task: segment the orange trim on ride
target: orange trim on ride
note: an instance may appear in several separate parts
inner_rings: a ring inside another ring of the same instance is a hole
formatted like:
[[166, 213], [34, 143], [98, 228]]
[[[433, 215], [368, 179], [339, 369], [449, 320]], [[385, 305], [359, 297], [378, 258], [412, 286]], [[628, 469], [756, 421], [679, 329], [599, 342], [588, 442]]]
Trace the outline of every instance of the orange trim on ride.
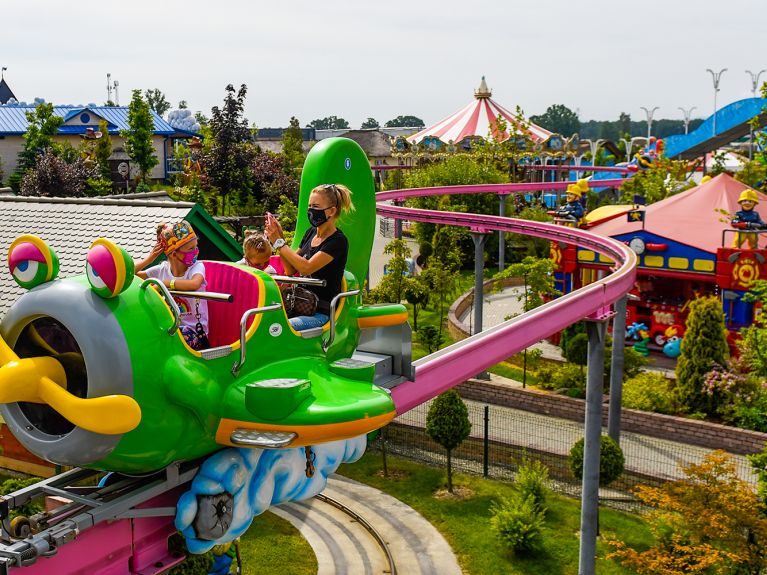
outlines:
[[365, 434], [380, 428], [389, 423], [396, 415], [395, 410], [391, 412], [377, 416], [340, 423], [313, 425], [300, 425], [296, 426], [249, 422], [221, 418], [216, 434], [216, 442], [221, 445], [243, 447], [242, 445], [235, 445], [229, 440], [234, 429], [247, 429], [265, 431], [292, 432], [298, 435], [287, 447], [301, 447], [350, 438]]
[[404, 324], [408, 318], [408, 312], [402, 312], [400, 313], [383, 315], [377, 316], [361, 317], [357, 319], [357, 324], [360, 329], [392, 326]]

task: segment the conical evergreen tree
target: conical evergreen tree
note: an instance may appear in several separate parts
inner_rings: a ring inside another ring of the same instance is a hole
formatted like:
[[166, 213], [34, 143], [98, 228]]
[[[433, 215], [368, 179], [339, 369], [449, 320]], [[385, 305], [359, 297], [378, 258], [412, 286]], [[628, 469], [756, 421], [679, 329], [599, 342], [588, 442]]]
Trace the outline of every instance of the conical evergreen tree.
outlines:
[[704, 376], [711, 370], [715, 363], [723, 366], [728, 353], [727, 334], [721, 302], [715, 297], [704, 297], [693, 301], [690, 305], [690, 312], [687, 318], [681, 353], [676, 367], [677, 387], [681, 402], [691, 412], [702, 411], [710, 414], [714, 412], [715, 407], [703, 391]]

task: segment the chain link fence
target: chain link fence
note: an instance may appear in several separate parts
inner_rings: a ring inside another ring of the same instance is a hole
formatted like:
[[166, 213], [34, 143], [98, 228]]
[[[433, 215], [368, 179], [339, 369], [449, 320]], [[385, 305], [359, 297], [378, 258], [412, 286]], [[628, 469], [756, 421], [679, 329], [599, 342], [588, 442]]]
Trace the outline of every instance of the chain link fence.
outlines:
[[[472, 427], [470, 436], [452, 455], [454, 470], [512, 482], [519, 466], [525, 457], [539, 460], [549, 468], [550, 486], [556, 492], [580, 498], [581, 483], [571, 475], [567, 459], [570, 449], [583, 435], [583, 424], [567, 420], [514, 409], [466, 401]], [[625, 456], [625, 470], [622, 476], [608, 487], [600, 489], [600, 499], [603, 503], [626, 509], [638, 509], [640, 504], [630, 492], [638, 484], [659, 484], [665, 481], [683, 477], [682, 465], [701, 462], [711, 450], [623, 431], [620, 444]], [[424, 431], [429, 402], [398, 417], [372, 445], [371, 449], [381, 451], [384, 438], [388, 453], [436, 466], [446, 466], [445, 450], [429, 438]], [[733, 455], [739, 477], [756, 487], [756, 477], [745, 457]]]

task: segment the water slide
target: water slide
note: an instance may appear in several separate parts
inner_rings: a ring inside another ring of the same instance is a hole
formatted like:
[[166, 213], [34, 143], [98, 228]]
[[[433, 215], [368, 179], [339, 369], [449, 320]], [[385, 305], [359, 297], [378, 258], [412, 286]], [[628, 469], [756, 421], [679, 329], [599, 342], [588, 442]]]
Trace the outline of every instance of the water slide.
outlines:
[[767, 123], [767, 99], [757, 98], [746, 98], [732, 103], [720, 109], [708, 118], [695, 130], [688, 134], [671, 136], [664, 139], [664, 155], [670, 159], [687, 160], [701, 157], [706, 154], [749, 134], [750, 128], [749, 121], [757, 116], [759, 128], [763, 128]]
[[[415, 362], [415, 381], [407, 381], [391, 390], [398, 415], [409, 410], [554, 333], [584, 318], [600, 319], [608, 316], [610, 306], [632, 288], [636, 274], [636, 255], [623, 243], [578, 229], [553, 224], [496, 216], [417, 209], [385, 204], [384, 201], [427, 195], [478, 193], [513, 193], [568, 185], [567, 182], [553, 183], [459, 186], [422, 189], [396, 190], [377, 194], [377, 212], [380, 216], [404, 219], [414, 221], [467, 227], [474, 232], [498, 231], [522, 234], [576, 245], [602, 254], [615, 262], [612, 273], [595, 282], [429, 355]], [[621, 179], [610, 182], [602, 181], [602, 185], [620, 185]]]

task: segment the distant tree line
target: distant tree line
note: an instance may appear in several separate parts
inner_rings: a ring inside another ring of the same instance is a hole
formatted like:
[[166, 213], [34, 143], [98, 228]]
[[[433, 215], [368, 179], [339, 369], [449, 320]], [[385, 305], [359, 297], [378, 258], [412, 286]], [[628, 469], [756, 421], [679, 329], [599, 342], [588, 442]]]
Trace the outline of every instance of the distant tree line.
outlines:
[[[616, 141], [621, 138], [647, 135], [647, 121], [633, 121], [630, 115], [624, 112], [620, 114], [617, 120], [592, 120], [585, 122], [580, 121], [576, 113], [566, 106], [560, 104], [556, 104], [548, 107], [544, 114], [531, 116], [530, 121], [550, 131], [569, 137], [577, 132], [581, 138], [588, 139], [604, 138]], [[684, 120], [659, 119], [652, 122], [652, 135], [661, 138], [684, 133]], [[690, 120], [689, 131], [694, 131], [704, 120], [699, 118]]]

